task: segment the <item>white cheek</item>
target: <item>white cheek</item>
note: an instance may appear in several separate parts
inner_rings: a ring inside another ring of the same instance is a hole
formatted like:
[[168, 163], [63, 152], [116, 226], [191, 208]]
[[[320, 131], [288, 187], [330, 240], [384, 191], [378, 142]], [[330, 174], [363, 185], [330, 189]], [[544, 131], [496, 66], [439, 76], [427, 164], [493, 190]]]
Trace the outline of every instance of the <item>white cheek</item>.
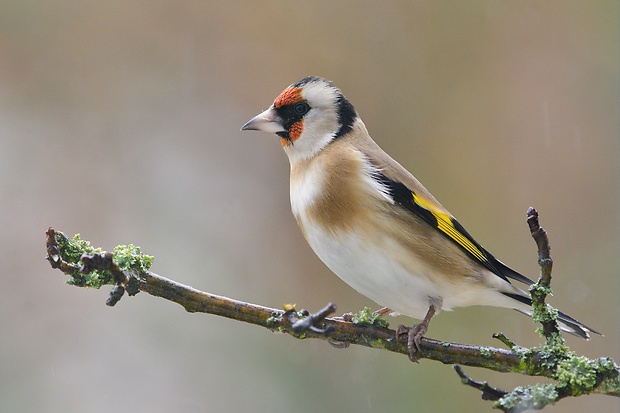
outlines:
[[304, 120], [304, 132], [307, 132], [311, 135], [317, 137], [329, 136], [331, 138], [336, 133], [340, 126], [338, 120], [337, 114], [333, 108], [313, 108], [306, 116]]
[[319, 108], [315, 108], [304, 118], [303, 125], [303, 131], [300, 137], [291, 144], [284, 147], [285, 151], [288, 156], [291, 163], [294, 163], [300, 160], [308, 159], [314, 156], [318, 153], [333, 140], [333, 137], [339, 128], [337, 116], [333, 110], [328, 110]]

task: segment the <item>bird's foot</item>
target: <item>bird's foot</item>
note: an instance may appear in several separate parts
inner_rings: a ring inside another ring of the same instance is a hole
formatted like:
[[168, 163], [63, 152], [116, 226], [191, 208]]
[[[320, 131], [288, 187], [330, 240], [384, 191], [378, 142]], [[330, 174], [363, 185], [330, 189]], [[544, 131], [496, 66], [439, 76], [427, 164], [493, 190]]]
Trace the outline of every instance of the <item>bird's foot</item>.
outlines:
[[419, 363], [419, 357], [415, 354], [421, 350], [420, 344], [421, 340], [426, 333], [428, 329], [428, 323], [423, 321], [422, 323], [416, 324], [411, 327], [408, 327], [403, 325], [399, 325], [396, 331], [396, 340], [398, 340], [401, 335], [407, 334], [407, 341], [408, 355], [409, 359], [413, 362]]

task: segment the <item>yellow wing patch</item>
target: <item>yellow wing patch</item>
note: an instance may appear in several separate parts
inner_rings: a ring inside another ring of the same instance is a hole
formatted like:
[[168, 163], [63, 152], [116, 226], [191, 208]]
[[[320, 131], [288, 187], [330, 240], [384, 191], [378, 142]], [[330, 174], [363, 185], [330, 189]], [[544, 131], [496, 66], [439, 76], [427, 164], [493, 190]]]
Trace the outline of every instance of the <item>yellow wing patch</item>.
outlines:
[[413, 201], [421, 207], [432, 213], [437, 222], [437, 229], [439, 230], [448, 236], [478, 260], [483, 263], [488, 262], [487, 258], [480, 248], [475, 245], [470, 239], [457, 228], [455, 226], [451, 216], [447, 213], [436, 208], [436, 206], [412, 192]]

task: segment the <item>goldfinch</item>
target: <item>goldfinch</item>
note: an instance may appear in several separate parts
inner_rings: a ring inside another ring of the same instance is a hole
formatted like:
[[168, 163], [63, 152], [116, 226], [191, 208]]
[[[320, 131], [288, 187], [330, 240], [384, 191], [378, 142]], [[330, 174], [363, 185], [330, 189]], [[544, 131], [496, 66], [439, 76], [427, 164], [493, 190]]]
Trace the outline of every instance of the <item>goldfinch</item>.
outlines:
[[[317, 77], [307, 77], [286, 88], [269, 108], [246, 123], [241, 130], [258, 130], [277, 134], [290, 162], [290, 199], [292, 211], [307, 242], [320, 259], [338, 276], [357, 291], [393, 312], [423, 320], [408, 330], [408, 348], [412, 359], [433, 315], [458, 307], [484, 305], [511, 308], [531, 315], [531, 299], [529, 294], [511, 284], [510, 279], [530, 285], [533, 281], [508, 267], [483, 248], [416, 178], [386, 153], [374, 142], [353, 106], [331, 82]], [[560, 328], [570, 333], [589, 340], [589, 332], [599, 333], [563, 313], [559, 313]]]

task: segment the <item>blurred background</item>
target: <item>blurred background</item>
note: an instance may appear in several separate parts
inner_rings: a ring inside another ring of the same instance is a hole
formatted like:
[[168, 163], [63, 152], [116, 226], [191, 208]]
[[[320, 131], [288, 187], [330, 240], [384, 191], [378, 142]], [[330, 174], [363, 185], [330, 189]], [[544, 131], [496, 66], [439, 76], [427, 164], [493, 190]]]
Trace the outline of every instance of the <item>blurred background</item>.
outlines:
[[[535, 205], [550, 236], [555, 265], [551, 303], [606, 334], [587, 342], [568, 336], [568, 344], [581, 355], [619, 357], [620, 175], [619, 5], [617, 1], [415, 1], [411, 2], [175, 1], [44, 2], [4, 0], [0, 4], [0, 209], [3, 286], [0, 292], [0, 411], [49, 412], [404, 411], [490, 411], [492, 404], [480, 400], [479, 392], [462, 385], [451, 367], [424, 359], [416, 366], [400, 355], [360, 347], [338, 350], [321, 341], [303, 341], [214, 316], [187, 313], [179, 306], [142, 293], [111, 308], [104, 306], [109, 287], [99, 291], [73, 288], [45, 261], [44, 233], [49, 225], [70, 235], [77, 233], [108, 251], [118, 244], [134, 243], [155, 257], [154, 272], [205, 291], [272, 307], [290, 303], [314, 311], [333, 300], [341, 312], [379, 307], [344, 284], [317, 259], [303, 239], [289, 210], [288, 162], [275, 136], [238, 130], [248, 120], [270, 104], [284, 87], [310, 74], [334, 80], [357, 109], [377, 142], [418, 177], [469, 231], [498, 258], [532, 278], [537, 276], [536, 249], [525, 223], [526, 208]], [[525, 347], [540, 343], [531, 320], [512, 311], [481, 307], [445, 312], [432, 321], [429, 337], [466, 343], [501, 346], [490, 334], [501, 331]], [[620, 402], [612, 397], [592, 396], [563, 401], [546, 412], [619, 411]], [[542, 380], [469, 368], [470, 376], [506, 390]], [[393, 326], [413, 319], [390, 319]]]

